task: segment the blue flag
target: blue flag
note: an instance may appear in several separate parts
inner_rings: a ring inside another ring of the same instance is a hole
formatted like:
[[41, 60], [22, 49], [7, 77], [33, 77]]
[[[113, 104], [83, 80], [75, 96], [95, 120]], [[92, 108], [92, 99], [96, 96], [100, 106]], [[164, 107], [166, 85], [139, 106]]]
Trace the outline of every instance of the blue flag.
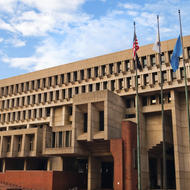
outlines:
[[179, 64], [179, 57], [181, 56], [182, 52], [182, 47], [180, 35], [179, 36], [176, 43], [175, 48], [174, 48], [171, 60], [171, 63], [170, 63], [174, 72], [176, 72], [177, 68], [178, 70]]

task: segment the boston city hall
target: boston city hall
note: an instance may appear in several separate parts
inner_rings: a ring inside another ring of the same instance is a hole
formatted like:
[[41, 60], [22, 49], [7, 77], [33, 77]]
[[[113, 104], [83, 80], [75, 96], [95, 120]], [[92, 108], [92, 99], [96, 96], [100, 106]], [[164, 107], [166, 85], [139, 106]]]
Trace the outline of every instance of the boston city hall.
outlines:
[[[137, 190], [137, 131], [135, 101], [136, 94], [135, 83], [135, 69], [131, 49], [75, 62], [5, 79], [0, 80], [0, 184], [12, 185], [21, 189], [46, 190], [58, 190], [79, 189], [98, 190], [102, 189], [129, 190]], [[190, 190], [190, 157], [189, 134], [185, 98], [184, 67], [181, 59], [177, 71], [173, 72], [170, 63], [172, 52], [175, 45], [176, 39], [161, 42], [162, 51], [161, 58], [152, 49], [152, 44], [140, 47], [138, 54], [143, 69], [138, 71], [139, 115], [140, 135], [141, 181], [143, 190], [162, 189], [163, 179], [163, 142], [161, 108], [160, 87], [160, 63], [162, 67], [164, 101], [164, 124], [165, 132], [167, 189]], [[188, 85], [190, 82], [190, 36], [184, 36], [184, 59], [186, 68]]]

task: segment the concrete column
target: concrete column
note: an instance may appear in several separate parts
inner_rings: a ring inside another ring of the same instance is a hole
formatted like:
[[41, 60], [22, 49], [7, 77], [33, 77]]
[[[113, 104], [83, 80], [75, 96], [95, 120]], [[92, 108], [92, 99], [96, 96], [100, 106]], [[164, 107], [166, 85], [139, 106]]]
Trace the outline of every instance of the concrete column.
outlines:
[[142, 111], [140, 110], [144, 110], [142, 108], [142, 100], [139, 96], [139, 120], [141, 121], [140, 124], [140, 137], [141, 153], [141, 178], [142, 190], [147, 190], [149, 187], [149, 171], [148, 156], [147, 143], [146, 128], [146, 124], [145, 117]]
[[2, 163], [3, 161], [2, 166], [2, 172], [5, 172], [6, 170], [6, 160], [4, 158], [3, 160]]
[[50, 157], [47, 162], [47, 171], [50, 171], [51, 169], [51, 162]]
[[101, 185], [101, 172], [100, 174], [101, 166], [101, 161], [97, 158], [94, 157], [90, 155], [88, 158], [88, 190], [93, 190], [100, 189]]
[[176, 186], [176, 190], [188, 190], [190, 186], [190, 164], [189, 166], [190, 160], [190, 149], [188, 141], [189, 143], [189, 134], [188, 129], [186, 108], [185, 97], [184, 92], [180, 93], [173, 90], [171, 92], [172, 105], [173, 103], [172, 110], [172, 114], [173, 134], [174, 154], [175, 166]]
[[126, 73], [127, 68], [126, 67], [125, 61], [122, 61], [121, 64], [121, 69], [123, 73]]
[[24, 163], [24, 171], [28, 170], [27, 169], [27, 160], [25, 158]]

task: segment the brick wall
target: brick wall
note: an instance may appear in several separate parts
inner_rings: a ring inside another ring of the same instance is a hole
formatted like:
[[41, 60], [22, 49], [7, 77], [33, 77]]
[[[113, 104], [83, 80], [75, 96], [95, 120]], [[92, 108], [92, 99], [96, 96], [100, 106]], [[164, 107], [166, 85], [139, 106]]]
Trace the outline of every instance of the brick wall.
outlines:
[[114, 190], [136, 190], [137, 188], [137, 169], [134, 168], [135, 164], [135, 160], [134, 149], [135, 151], [137, 145], [136, 134], [136, 124], [132, 122], [128, 121], [123, 121], [122, 124], [122, 138], [118, 139], [111, 139], [110, 144], [110, 150], [113, 156], [114, 160]]

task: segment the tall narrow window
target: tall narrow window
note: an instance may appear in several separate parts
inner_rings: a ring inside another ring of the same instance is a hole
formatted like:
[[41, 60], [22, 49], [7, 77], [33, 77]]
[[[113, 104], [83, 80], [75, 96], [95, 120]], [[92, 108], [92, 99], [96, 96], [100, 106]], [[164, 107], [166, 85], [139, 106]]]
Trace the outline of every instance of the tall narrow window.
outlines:
[[53, 132], [52, 135], [52, 148], [55, 148], [55, 132]]
[[70, 147], [71, 145], [71, 131], [66, 131], [66, 135], [65, 144], [66, 147]]
[[63, 142], [62, 144], [62, 139], [63, 135], [61, 130], [59, 133], [59, 147], [62, 147]]
[[99, 111], [99, 129], [100, 131], [104, 131], [104, 111]]
[[83, 132], [86, 133], [87, 132], [88, 124], [88, 115], [89, 114], [85, 113], [83, 115], [83, 122], [84, 120], [83, 127]]

